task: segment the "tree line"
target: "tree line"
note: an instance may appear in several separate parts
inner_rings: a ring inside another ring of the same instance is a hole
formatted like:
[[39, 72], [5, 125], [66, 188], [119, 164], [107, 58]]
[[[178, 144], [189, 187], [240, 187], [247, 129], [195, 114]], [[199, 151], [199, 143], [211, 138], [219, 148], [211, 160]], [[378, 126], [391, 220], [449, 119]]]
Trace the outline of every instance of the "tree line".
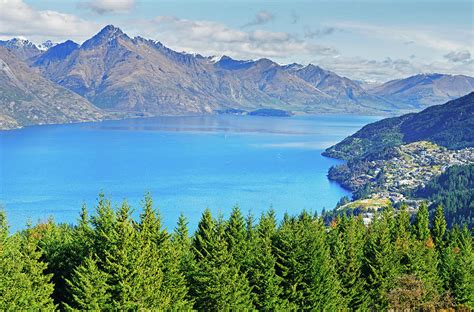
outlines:
[[131, 217], [132, 210], [126, 202], [114, 209], [110, 201], [101, 194], [92, 217], [83, 206], [77, 225], [57, 224], [52, 221], [28, 227], [23, 231], [10, 234], [4, 213], [0, 213], [0, 310], [130, 310], [151, 309], [155, 310], [246, 311], [252, 310], [273, 311], [311, 310], [320, 311], [447, 310], [469, 311], [474, 308], [474, 270], [473, 241], [469, 228], [456, 226], [447, 229], [442, 206], [438, 207], [431, 221], [426, 204], [421, 206], [412, 223], [405, 206], [396, 211], [391, 207], [385, 209], [366, 225], [360, 216], [339, 216], [326, 225], [321, 217], [304, 212], [296, 216], [285, 215], [280, 222], [272, 209], [257, 218], [243, 215], [238, 208], [234, 208], [228, 219], [205, 210], [193, 235], [189, 233], [185, 216], [180, 216], [175, 229], [170, 233], [162, 227], [160, 214], [155, 210], [151, 196], [144, 197], [142, 213], [136, 220]]

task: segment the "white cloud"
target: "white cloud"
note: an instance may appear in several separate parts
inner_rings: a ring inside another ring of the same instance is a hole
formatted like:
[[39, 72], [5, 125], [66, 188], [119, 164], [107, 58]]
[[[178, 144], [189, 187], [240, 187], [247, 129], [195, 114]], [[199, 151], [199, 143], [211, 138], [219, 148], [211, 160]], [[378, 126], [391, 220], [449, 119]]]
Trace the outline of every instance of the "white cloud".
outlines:
[[[453, 33], [449, 32], [443, 33], [439, 28], [433, 29], [412, 26], [408, 27], [392, 26], [385, 26], [354, 22], [341, 22], [339, 23], [335, 23], [335, 26], [343, 29], [362, 34], [363, 35], [389, 41], [397, 41], [406, 44], [406, 43], [413, 44], [445, 52], [464, 49], [466, 40], [453, 40]], [[456, 34], [457, 36], [462, 35], [467, 38], [473, 38], [473, 31], [469, 31], [463, 34], [462, 32]]]
[[46, 39], [51, 39], [54, 41], [59, 41], [69, 39], [81, 40], [86, 38], [93, 34], [99, 29], [99, 25], [93, 22], [84, 20], [73, 15], [50, 10], [36, 10], [21, 0], [0, 0], [0, 36], [6, 39], [15, 36], [23, 36], [29, 39], [40, 43]]
[[372, 60], [360, 57], [346, 57], [338, 56], [336, 57], [326, 57], [314, 62], [341, 75], [347, 76], [352, 79], [370, 81], [385, 82], [389, 80], [401, 78], [421, 73], [436, 73], [459, 74], [471, 75], [474, 70], [474, 61], [469, 64], [461, 63], [453, 65], [451, 62], [441, 61], [427, 62], [415, 61], [416, 57], [411, 60], [401, 59], [393, 59], [389, 57], [381, 60]]
[[88, 9], [98, 14], [119, 13], [126, 13], [131, 11], [135, 5], [135, 0], [95, 0], [91, 1], [85, 1], [79, 2], [78, 7]]
[[244, 27], [254, 26], [259, 25], [265, 24], [273, 20], [274, 18], [273, 14], [265, 10], [261, 10], [263, 11], [259, 11], [251, 21], [243, 26]]
[[229, 27], [221, 23], [209, 21], [201, 21], [182, 19], [170, 16], [160, 16], [148, 21], [140, 20], [132, 22], [136, 28], [135, 34], [159, 40], [171, 48], [180, 51], [199, 53], [206, 55], [218, 55], [225, 54], [237, 58], [245, 59], [266, 57], [281, 61], [295, 60], [295, 57], [308, 57], [332, 55], [338, 54], [334, 48], [307, 42], [285, 32], [258, 30], [252, 30], [246, 31]]

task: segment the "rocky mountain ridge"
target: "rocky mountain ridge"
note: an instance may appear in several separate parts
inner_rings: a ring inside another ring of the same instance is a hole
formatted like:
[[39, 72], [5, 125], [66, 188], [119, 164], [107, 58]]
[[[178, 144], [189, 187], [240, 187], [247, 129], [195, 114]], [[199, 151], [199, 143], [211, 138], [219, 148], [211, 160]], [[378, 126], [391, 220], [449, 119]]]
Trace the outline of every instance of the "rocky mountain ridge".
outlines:
[[[46, 42], [39, 47], [24, 39], [15, 39], [0, 42], [13, 56], [27, 63], [31, 71], [39, 74], [51, 82], [69, 90], [91, 103], [106, 114], [119, 114], [123, 116], [141, 116], [221, 113], [227, 111], [253, 111], [261, 109], [283, 110], [292, 113], [320, 114], [325, 113], [393, 115], [418, 109], [434, 97], [426, 91], [434, 88], [425, 80], [413, 77], [388, 83], [374, 88], [365, 89], [357, 82], [312, 64], [307, 65], [293, 64], [281, 65], [269, 59], [247, 60], [235, 60], [228, 56], [211, 57], [174, 51], [157, 41], [138, 37], [130, 37], [117, 27], [109, 25], [80, 45], [70, 40], [57, 44]], [[457, 96], [470, 88], [474, 89], [470, 81], [474, 78], [463, 76], [464, 80], [470, 82], [458, 87], [458, 82], [446, 83], [448, 75], [441, 75], [430, 80], [436, 83], [437, 99]], [[404, 94], [411, 89], [408, 99], [399, 99], [399, 94]]]
[[35, 59], [32, 63], [47, 78], [85, 97], [97, 106], [106, 110], [142, 113], [146, 115], [165, 114], [208, 113], [224, 109], [249, 109], [270, 108], [309, 113], [380, 113], [388, 107], [380, 108], [381, 99], [371, 95], [350, 80], [313, 65], [299, 68], [282, 66], [268, 59], [261, 59], [254, 61], [239, 61], [223, 55], [218, 61], [203, 56], [176, 52], [166, 47], [159, 42], [138, 37], [132, 38], [110, 24], [80, 46], [70, 42], [57, 45]]

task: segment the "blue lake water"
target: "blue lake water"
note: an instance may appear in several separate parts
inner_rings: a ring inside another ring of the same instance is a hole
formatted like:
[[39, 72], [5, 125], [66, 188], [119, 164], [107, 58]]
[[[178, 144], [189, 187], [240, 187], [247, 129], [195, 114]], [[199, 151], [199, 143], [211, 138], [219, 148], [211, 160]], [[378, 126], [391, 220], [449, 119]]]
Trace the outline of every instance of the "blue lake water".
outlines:
[[99, 192], [104, 192], [116, 205], [126, 198], [138, 215], [143, 194], [150, 192], [162, 215], [164, 225], [169, 229], [173, 229], [180, 213], [184, 212], [192, 229], [196, 226], [203, 210], [207, 207], [214, 213], [222, 212], [226, 217], [234, 205], [239, 205], [245, 214], [250, 211], [257, 217], [271, 206], [280, 218], [285, 212], [296, 214], [304, 209], [319, 213], [323, 208], [332, 209], [340, 198], [349, 193], [327, 179], [327, 169], [339, 161], [320, 156], [324, 149], [356, 131], [364, 125], [377, 119], [376, 117], [344, 116], [302, 116], [286, 118], [239, 116], [209, 116], [205, 117], [165, 117], [77, 124], [29, 127], [24, 129], [0, 132], [0, 204], [6, 212], [12, 230], [22, 229], [29, 220], [34, 223], [52, 216], [57, 222], [76, 222], [82, 204], [86, 203], [89, 209], [93, 210]]

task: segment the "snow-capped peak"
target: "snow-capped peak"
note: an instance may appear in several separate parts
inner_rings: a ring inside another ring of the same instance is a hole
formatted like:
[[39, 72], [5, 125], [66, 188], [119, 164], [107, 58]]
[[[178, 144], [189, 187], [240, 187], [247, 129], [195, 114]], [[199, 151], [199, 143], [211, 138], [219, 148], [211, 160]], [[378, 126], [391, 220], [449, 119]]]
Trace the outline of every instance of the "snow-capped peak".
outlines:
[[208, 58], [209, 62], [213, 64], [213, 63], [217, 63], [218, 62], [222, 59], [223, 55], [216, 55], [212, 56], [209, 56]]
[[57, 43], [50, 41], [52, 40], [48, 40], [39, 45], [37, 45], [37, 48], [42, 51], [46, 51], [55, 46], [56, 44], [57, 46]]

